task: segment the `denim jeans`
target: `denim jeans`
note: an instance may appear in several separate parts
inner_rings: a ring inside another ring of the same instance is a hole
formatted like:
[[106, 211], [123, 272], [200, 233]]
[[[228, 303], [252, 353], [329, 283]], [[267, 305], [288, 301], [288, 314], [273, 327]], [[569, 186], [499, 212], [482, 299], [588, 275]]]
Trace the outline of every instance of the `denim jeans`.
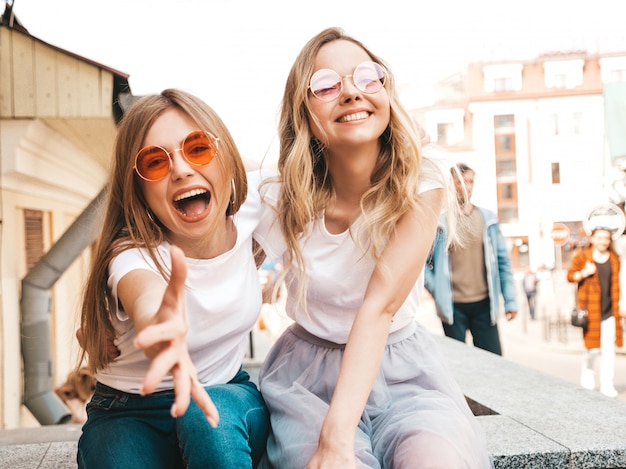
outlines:
[[474, 346], [502, 356], [502, 352], [497, 325], [491, 325], [490, 306], [489, 296], [485, 299], [477, 302], [469, 303], [453, 303], [453, 325], [442, 323], [445, 335], [454, 339], [465, 342], [467, 330], [471, 332]]
[[142, 468], [205, 468], [236, 469], [256, 467], [265, 450], [269, 426], [269, 414], [259, 391], [245, 370], [241, 370], [228, 384], [208, 386], [206, 390], [218, 409], [220, 418], [217, 428], [212, 428], [201, 410], [192, 399], [189, 409], [183, 416], [175, 419], [170, 416], [170, 408], [174, 399], [174, 391], [164, 391], [145, 396], [122, 392], [99, 383], [91, 400], [87, 406], [88, 419], [84, 426], [78, 445], [77, 461], [79, 468]]

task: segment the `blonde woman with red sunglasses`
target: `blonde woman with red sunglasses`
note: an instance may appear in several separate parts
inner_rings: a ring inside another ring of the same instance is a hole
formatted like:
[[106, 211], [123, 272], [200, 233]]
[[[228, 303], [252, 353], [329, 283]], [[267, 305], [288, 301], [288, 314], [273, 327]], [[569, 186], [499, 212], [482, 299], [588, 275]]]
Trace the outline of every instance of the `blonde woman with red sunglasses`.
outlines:
[[[79, 442], [77, 459], [79, 468], [200, 468], [213, 467], [237, 469], [255, 467], [264, 451], [269, 425], [267, 410], [257, 387], [241, 367], [248, 345], [249, 333], [258, 318], [261, 306], [261, 289], [252, 248], [252, 235], [260, 216], [260, 197], [249, 193], [244, 165], [233, 139], [218, 115], [207, 104], [187, 93], [172, 89], [139, 99], [125, 114], [118, 129], [102, 231], [96, 246], [82, 304], [81, 331], [83, 350], [97, 379], [95, 393], [87, 407], [88, 418]], [[110, 344], [119, 350], [118, 358], [110, 358]]]
[[392, 74], [380, 59], [359, 42], [333, 27], [312, 38], [299, 53], [287, 79], [279, 127], [280, 146], [277, 178], [260, 187], [267, 208], [256, 237], [270, 258], [281, 259], [287, 291], [287, 314], [296, 322], [279, 338], [267, 356], [260, 377], [261, 390], [269, 408], [272, 428], [267, 451], [268, 467], [297, 469], [409, 468], [482, 469], [492, 467], [483, 434], [462, 393], [445, 366], [431, 335], [414, 320], [422, 289], [422, 270], [435, 236], [438, 217], [445, 201], [454, 201], [454, 189], [449, 183], [449, 169], [422, 158], [417, 128], [399, 101]]

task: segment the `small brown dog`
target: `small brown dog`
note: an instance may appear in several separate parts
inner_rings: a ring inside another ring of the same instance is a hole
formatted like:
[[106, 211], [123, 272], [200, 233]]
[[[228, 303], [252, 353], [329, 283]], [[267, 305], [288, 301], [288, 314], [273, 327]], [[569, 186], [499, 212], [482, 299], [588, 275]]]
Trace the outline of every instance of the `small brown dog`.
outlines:
[[72, 371], [68, 375], [66, 382], [62, 385], [55, 389], [55, 392], [71, 411], [73, 423], [84, 423], [87, 418], [85, 406], [90, 399], [94, 392], [96, 383], [96, 378], [87, 367], [81, 367], [80, 369]]

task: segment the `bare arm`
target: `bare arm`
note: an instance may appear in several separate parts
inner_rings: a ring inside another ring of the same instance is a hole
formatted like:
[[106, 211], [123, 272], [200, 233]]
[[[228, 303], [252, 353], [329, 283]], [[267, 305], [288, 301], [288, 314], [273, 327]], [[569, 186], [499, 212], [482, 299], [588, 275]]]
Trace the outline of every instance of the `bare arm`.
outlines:
[[348, 339], [336, 388], [321, 430], [318, 449], [307, 468], [332, 467], [355, 467], [354, 454], [354, 434], [378, 372], [394, 315], [403, 303], [414, 286], [423, 268], [435, 236], [438, 217], [443, 202], [443, 190], [437, 189], [420, 194], [422, 205], [430, 210], [426, 216], [411, 212], [403, 216], [398, 223], [396, 231], [383, 252], [382, 266], [376, 267], [369, 282], [362, 305], [357, 314]]
[[173, 416], [182, 416], [189, 406], [190, 398], [194, 399], [207, 416], [211, 425], [216, 426], [219, 419], [217, 410], [197, 378], [197, 373], [188, 352], [186, 338], [188, 326], [185, 308], [185, 283], [187, 272], [184, 256], [180, 248], [172, 247], [171, 251], [172, 263], [172, 271], [169, 283], [165, 284], [160, 276], [151, 271], [138, 269], [127, 274], [120, 281], [118, 287], [118, 295], [128, 315], [133, 321], [137, 335], [135, 344], [143, 350], [152, 361], [143, 382], [142, 393], [147, 394], [152, 392], [168, 372], [172, 373], [176, 397], [171, 411]]

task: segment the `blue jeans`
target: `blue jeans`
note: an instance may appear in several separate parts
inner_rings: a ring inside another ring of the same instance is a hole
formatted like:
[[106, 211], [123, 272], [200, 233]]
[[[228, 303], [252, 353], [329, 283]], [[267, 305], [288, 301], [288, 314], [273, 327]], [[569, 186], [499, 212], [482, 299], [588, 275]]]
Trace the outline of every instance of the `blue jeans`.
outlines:
[[206, 468], [235, 469], [256, 467], [264, 452], [269, 429], [269, 414], [257, 386], [249, 380], [248, 372], [242, 370], [227, 384], [208, 386], [206, 390], [218, 409], [220, 418], [217, 428], [211, 428], [206, 417], [193, 400], [184, 416], [175, 419], [170, 416], [170, 408], [174, 399], [174, 391], [164, 391], [145, 396], [122, 392], [99, 383], [91, 400], [87, 406], [88, 419], [84, 426], [78, 445], [77, 461], [79, 468], [142, 468]]
[[488, 297], [483, 300], [477, 302], [467, 303], [453, 303], [453, 325], [442, 323], [445, 335], [454, 339], [465, 342], [467, 330], [471, 332], [474, 346], [502, 356], [502, 352], [497, 325], [491, 325], [490, 305], [490, 301]]

